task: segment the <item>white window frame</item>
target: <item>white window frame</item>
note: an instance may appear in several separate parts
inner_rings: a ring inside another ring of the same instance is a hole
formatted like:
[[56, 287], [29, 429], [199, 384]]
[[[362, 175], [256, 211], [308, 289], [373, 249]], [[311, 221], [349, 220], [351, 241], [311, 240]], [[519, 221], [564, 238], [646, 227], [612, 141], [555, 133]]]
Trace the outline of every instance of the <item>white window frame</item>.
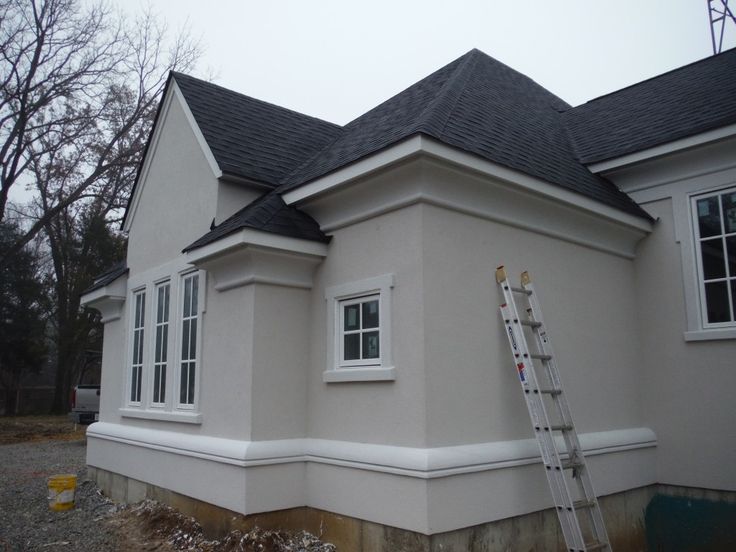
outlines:
[[[176, 363], [174, 393], [174, 399], [177, 410], [189, 411], [198, 410], [202, 349], [202, 316], [204, 303], [203, 299], [204, 273], [199, 270], [190, 270], [179, 274], [178, 298], [177, 319], [177, 334], [175, 354]], [[194, 314], [189, 316], [187, 320], [196, 320], [197, 333], [195, 337], [196, 354], [194, 358], [188, 358], [186, 362], [194, 362], [194, 395], [191, 403], [181, 403], [181, 388], [182, 366], [185, 361], [182, 357], [183, 326], [185, 321], [184, 310], [185, 281], [195, 276], [198, 278], [197, 285], [197, 303], [195, 307]]]
[[[169, 380], [171, 376], [171, 370], [172, 314], [172, 306], [171, 302], [172, 292], [172, 285], [170, 279], [165, 280], [154, 283], [153, 290], [151, 319], [152, 333], [152, 343], [150, 349], [150, 364], [151, 368], [150, 375], [150, 407], [158, 409], [164, 409], [170, 400], [169, 385]], [[158, 343], [158, 333], [159, 327], [165, 327], [167, 336], [165, 351], [165, 362], [158, 362], [156, 356], [156, 351]], [[166, 318], [163, 322], [158, 320], [159, 300], [159, 290], [168, 287], [168, 299], [166, 307]], [[164, 401], [156, 401], [156, 371], [159, 366], [163, 367], [165, 371], [164, 382], [162, 389], [164, 396]]]
[[[693, 238], [693, 250], [696, 268], [696, 279], [698, 291], [699, 321], [700, 327], [706, 330], [731, 330], [736, 329], [736, 320], [725, 322], [709, 322], [707, 314], [707, 304], [705, 292], [705, 280], [702, 262], [701, 240], [697, 204], [699, 200], [736, 192], [736, 186], [728, 186], [712, 190], [690, 194], [689, 199], [691, 229]], [[731, 319], [735, 316], [731, 282], [736, 278], [736, 274], [730, 274], [727, 257], [725, 263], [726, 276], [715, 280], [726, 280], [729, 305], [729, 309], [731, 313]], [[719, 201], [721, 228], [721, 233], [713, 237], [723, 240], [727, 237], [736, 236], [736, 233], [726, 233], [721, 202]], [[724, 254], [728, 255], [724, 243]]]
[[[396, 373], [392, 360], [392, 339], [391, 322], [392, 296], [394, 284], [394, 274], [388, 274], [362, 280], [329, 287], [325, 290], [325, 298], [327, 302], [327, 368], [323, 373], [323, 381], [330, 383], [343, 382], [376, 381], [392, 381], [396, 379]], [[343, 306], [352, 303], [366, 302], [370, 298], [377, 297], [379, 302], [379, 358], [343, 361]]]
[[[380, 318], [383, 307], [380, 293], [371, 293], [354, 297], [338, 299], [338, 321], [336, 330], [339, 334], [338, 345], [339, 348], [338, 355], [339, 368], [348, 368], [364, 366], [381, 366], [382, 340], [381, 322]], [[362, 312], [362, 304], [373, 301], [377, 301], [379, 318], [378, 326], [374, 328], [363, 328], [360, 314], [359, 319], [360, 329], [347, 331], [344, 325], [344, 319], [345, 307], [359, 305], [359, 312]], [[364, 358], [362, 352], [362, 335], [367, 332], [375, 332], [376, 330], [379, 335], [379, 356], [375, 358]], [[351, 334], [359, 336], [359, 347], [361, 351], [360, 359], [345, 359], [344, 340], [345, 335]]]
[[[130, 339], [127, 345], [128, 356], [126, 385], [125, 390], [125, 403], [131, 406], [140, 407], [143, 403], [143, 399], [145, 396], [145, 386], [142, 381], [147, 377], [146, 368], [146, 333], [146, 316], [150, 309], [147, 308], [146, 304], [148, 296], [147, 289], [144, 285], [131, 291], [131, 299], [129, 313]], [[141, 331], [141, 346], [139, 363], [136, 362], [137, 355], [135, 349], [136, 342], [135, 337], [137, 331]], [[142, 296], [142, 302], [143, 316], [142, 325], [138, 326], [139, 321], [137, 312], [138, 298]], [[136, 369], [138, 370], [137, 375], [137, 383], [140, 388], [137, 401], [133, 399], [132, 395]]]

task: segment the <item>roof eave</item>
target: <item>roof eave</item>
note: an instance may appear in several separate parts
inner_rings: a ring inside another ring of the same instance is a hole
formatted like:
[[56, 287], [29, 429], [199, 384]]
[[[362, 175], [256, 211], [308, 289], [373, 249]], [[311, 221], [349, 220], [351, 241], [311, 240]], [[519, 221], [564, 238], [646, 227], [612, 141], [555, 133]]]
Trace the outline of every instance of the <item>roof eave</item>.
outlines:
[[423, 134], [415, 134], [384, 149], [293, 189], [283, 192], [282, 197], [287, 204], [299, 204], [327, 193], [343, 186], [357, 179], [420, 155], [425, 155], [468, 168], [519, 186], [527, 191], [567, 204], [620, 224], [647, 232], [651, 231], [652, 219], [643, 210], [641, 216], [634, 215], [591, 198], [510, 168], [498, 164], [462, 150], [455, 148]]

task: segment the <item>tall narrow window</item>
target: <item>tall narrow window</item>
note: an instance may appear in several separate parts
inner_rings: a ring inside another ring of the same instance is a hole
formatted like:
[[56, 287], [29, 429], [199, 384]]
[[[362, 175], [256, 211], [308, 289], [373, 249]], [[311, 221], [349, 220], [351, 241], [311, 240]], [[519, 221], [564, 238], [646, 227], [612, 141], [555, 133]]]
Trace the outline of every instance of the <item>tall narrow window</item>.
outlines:
[[165, 396], [166, 385], [169, 317], [170, 291], [170, 283], [166, 283], [156, 286], [156, 315], [153, 378], [153, 391], [152, 404], [163, 405], [166, 399]]
[[736, 188], [693, 197], [693, 208], [701, 297], [704, 326], [716, 327], [731, 326], [736, 322]]
[[194, 405], [197, 357], [198, 296], [199, 277], [196, 273], [183, 277], [183, 292], [181, 344], [181, 357], [179, 391], [179, 404], [184, 405]]
[[131, 403], [140, 403], [141, 399], [142, 377], [143, 365], [145, 310], [145, 290], [134, 293], [133, 339], [133, 343], [131, 367], [130, 396]]

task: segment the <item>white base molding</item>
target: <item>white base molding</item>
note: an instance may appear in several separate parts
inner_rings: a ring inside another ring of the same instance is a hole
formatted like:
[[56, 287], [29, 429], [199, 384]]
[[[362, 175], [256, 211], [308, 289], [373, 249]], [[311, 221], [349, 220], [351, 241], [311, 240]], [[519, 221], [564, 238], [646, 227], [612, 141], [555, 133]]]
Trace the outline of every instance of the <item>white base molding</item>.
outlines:
[[[447, 531], [544, 509], [551, 503], [535, 440], [528, 439], [431, 448], [404, 447], [307, 438], [250, 442], [100, 422], [88, 428], [88, 464], [245, 514], [308, 506], [426, 534]], [[598, 494], [609, 494], [656, 483], [655, 436], [650, 428], [628, 428], [580, 435]]]

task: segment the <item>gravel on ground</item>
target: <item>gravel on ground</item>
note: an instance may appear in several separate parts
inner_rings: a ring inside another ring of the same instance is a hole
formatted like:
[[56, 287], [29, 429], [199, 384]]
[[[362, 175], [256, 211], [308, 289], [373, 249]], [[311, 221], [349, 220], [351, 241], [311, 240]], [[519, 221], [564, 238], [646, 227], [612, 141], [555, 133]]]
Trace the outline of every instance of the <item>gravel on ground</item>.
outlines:
[[[93, 482], [86, 478], [86, 440], [39, 440], [10, 444], [0, 444], [0, 552], [123, 552], [144, 550], [163, 552], [185, 551], [194, 552], [335, 552], [335, 547], [305, 532], [293, 533], [255, 529], [246, 533], [235, 531], [218, 540], [207, 539], [197, 521], [153, 500], [129, 506], [117, 504], [103, 495]], [[76, 474], [78, 478], [75, 496], [75, 507], [67, 511], [52, 511], [48, 503], [48, 477], [59, 474]]]

